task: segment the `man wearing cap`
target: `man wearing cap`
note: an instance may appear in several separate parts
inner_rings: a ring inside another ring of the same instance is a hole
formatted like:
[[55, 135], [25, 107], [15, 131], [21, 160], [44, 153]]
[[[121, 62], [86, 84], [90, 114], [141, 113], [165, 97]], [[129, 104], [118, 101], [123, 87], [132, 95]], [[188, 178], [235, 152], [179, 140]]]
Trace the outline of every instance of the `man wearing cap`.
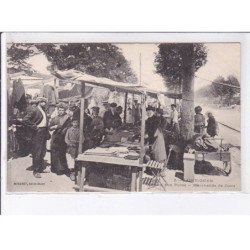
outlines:
[[37, 178], [41, 178], [41, 173], [43, 172], [44, 168], [44, 159], [46, 152], [46, 142], [48, 138], [48, 118], [45, 110], [47, 102], [47, 98], [41, 97], [36, 99], [38, 103], [37, 108], [35, 105], [29, 108], [27, 112], [27, 114], [22, 120], [23, 123], [30, 127], [32, 133], [31, 146], [32, 159], [33, 175]]
[[92, 121], [90, 126], [91, 132], [90, 138], [91, 138], [93, 144], [92, 146], [94, 147], [98, 145], [101, 141], [103, 135], [103, 131], [104, 125], [103, 120], [99, 115], [99, 107], [95, 106], [93, 107], [92, 108]]
[[116, 113], [116, 109], [117, 105], [116, 103], [111, 103], [110, 106], [110, 110], [105, 112], [103, 119], [104, 127], [106, 132], [111, 132], [118, 127], [116, 125], [115, 122], [116, 121], [119, 119], [119, 115]]

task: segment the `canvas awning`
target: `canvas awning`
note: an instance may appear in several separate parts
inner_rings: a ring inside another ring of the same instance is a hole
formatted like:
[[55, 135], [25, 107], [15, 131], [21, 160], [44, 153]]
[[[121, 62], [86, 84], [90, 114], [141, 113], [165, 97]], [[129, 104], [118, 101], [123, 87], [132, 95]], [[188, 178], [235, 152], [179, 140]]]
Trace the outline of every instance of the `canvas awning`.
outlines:
[[90, 75], [84, 73], [76, 70], [70, 70], [62, 71], [58, 70], [54, 75], [60, 79], [73, 81], [80, 82], [85, 82], [85, 86], [88, 87], [95, 86], [107, 88], [112, 91], [125, 92], [127, 92], [137, 94], [147, 94], [156, 99], [158, 94], [163, 94], [169, 98], [177, 99], [181, 99], [181, 94], [172, 93], [168, 92], [154, 90], [147, 87], [136, 84], [120, 82], [115, 81], [105, 78], [101, 77], [97, 77]]

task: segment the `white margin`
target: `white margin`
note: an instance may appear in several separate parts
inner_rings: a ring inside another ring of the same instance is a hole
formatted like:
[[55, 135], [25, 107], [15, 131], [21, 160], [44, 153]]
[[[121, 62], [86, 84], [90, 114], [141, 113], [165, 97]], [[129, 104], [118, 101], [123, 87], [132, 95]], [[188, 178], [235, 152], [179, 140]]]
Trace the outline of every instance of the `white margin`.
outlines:
[[[4, 33], [2, 36], [2, 54], [1, 119], [2, 123], [1, 136], [1, 161], [2, 179], [1, 183], [2, 191], [1, 201], [3, 214], [250, 214], [250, 152], [246, 149], [249, 145], [250, 131], [250, 89], [250, 34], [240, 33]], [[241, 42], [241, 144], [241, 174], [242, 192], [232, 193], [213, 192], [207, 193], [154, 193], [110, 194], [84, 193], [68, 194], [63, 193], [57, 194], [40, 193], [32, 194], [6, 194], [7, 142], [7, 119], [6, 96], [6, 42], [59, 42], [63, 43], [70, 42], [102, 42], [125, 43], [148, 43], [171, 42]]]

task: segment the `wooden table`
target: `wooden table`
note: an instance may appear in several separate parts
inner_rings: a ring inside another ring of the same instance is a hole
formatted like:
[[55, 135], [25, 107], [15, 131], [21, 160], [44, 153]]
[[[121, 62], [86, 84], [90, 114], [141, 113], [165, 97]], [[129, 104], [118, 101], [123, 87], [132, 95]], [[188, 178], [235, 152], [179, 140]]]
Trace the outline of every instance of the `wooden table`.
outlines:
[[[112, 166], [119, 165], [117, 166], [131, 167], [132, 169], [131, 184], [131, 191], [137, 191], [137, 171], [142, 171], [143, 165], [139, 165], [139, 159], [137, 160], [131, 160], [123, 158], [111, 156], [88, 155], [87, 155], [83, 153], [83, 154], [78, 155], [76, 162], [78, 162], [79, 168], [79, 187], [80, 191], [84, 191], [84, 186], [86, 170], [86, 162], [90, 162], [99, 163], [105, 164], [105, 166]], [[111, 191], [113, 190], [102, 188], [101, 190], [100, 188], [97, 190], [104, 191]], [[138, 191], [141, 191], [141, 185], [139, 185]], [[142, 174], [139, 174], [139, 178], [141, 178]]]

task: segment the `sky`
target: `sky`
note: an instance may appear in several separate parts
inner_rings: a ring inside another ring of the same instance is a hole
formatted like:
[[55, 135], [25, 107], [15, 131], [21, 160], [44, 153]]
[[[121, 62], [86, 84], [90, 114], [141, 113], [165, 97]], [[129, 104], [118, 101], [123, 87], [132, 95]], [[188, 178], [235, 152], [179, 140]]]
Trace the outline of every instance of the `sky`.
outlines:
[[[195, 90], [200, 88], [211, 83], [216, 77], [220, 75], [226, 77], [232, 74], [236, 76], [240, 80], [240, 43], [208, 43], [204, 45], [206, 45], [208, 52], [207, 59], [207, 63], [196, 72], [195, 85]], [[131, 66], [137, 76], [139, 81], [141, 78], [141, 83], [150, 87], [151, 88], [161, 90], [165, 90], [163, 79], [160, 75], [155, 73], [155, 69], [154, 62], [155, 54], [158, 50], [157, 44], [116, 44], [122, 51], [125, 57], [131, 64]], [[29, 58], [27, 62], [31, 64], [36, 71], [43, 74], [50, 74], [47, 68], [50, 64], [46, 58], [43, 54], [39, 54]], [[207, 79], [205, 80], [199, 78], [201, 78]]]
[[[207, 43], [206, 46], [208, 51], [207, 58], [207, 63], [196, 72], [195, 85], [195, 90], [196, 90], [210, 83], [208, 80], [213, 81], [218, 75], [226, 77], [231, 74], [235, 75], [240, 81], [240, 43]], [[118, 46], [123, 50], [124, 55], [131, 63], [131, 65], [139, 79], [140, 73], [140, 53], [141, 55], [141, 81], [146, 84], [160, 89], [164, 88], [164, 83], [162, 77], [158, 74], [155, 73], [154, 61], [155, 55], [158, 51], [158, 48], [156, 44], [119, 44]], [[201, 78], [208, 79], [206, 80], [199, 79]]]

